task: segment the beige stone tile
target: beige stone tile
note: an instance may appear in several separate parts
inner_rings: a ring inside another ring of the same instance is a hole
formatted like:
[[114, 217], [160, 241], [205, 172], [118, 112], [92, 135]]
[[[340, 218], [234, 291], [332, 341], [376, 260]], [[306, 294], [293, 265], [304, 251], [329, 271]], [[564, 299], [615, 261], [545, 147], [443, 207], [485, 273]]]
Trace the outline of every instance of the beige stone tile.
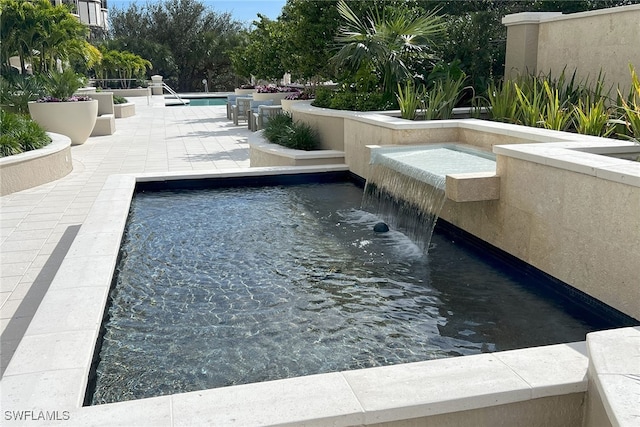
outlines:
[[[202, 425], [228, 425], [232, 423], [240, 425], [306, 425], [310, 426], [341, 425], [358, 425], [362, 423], [361, 406], [342, 375], [337, 373], [332, 373], [274, 381], [180, 394], [172, 396], [173, 419], [175, 426]], [[251, 402], [251, 410], [247, 410], [247, 402]]]
[[[84, 393], [83, 386], [86, 381], [86, 371], [82, 369], [67, 369], [40, 371], [17, 375], [11, 375], [11, 367], [17, 362], [15, 354], [2, 379], [2, 392], [0, 396], [4, 415], [4, 410], [40, 410], [52, 408], [61, 411], [73, 411], [81, 405]], [[24, 423], [9, 423], [6, 425], [24, 425]], [[48, 357], [47, 351], [42, 357]]]
[[173, 426], [173, 419], [170, 396], [163, 396], [154, 398], [108, 404], [97, 405], [71, 409], [69, 412], [69, 421], [62, 424], [66, 425], [73, 426], [113, 427], [114, 425], [144, 427], [169, 427]]
[[365, 423], [387, 422], [397, 419], [408, 419], [456, 411], [473, 409], [491, 405], [505, 404], [531, 398], [530, 386], [501, 361], [489, 354], [479, 355], [430, 361], [351, 371], [343, 373], [352, 388], [355, 395], [365, 411]]
[[[90, 364], [96, 337], [95, 331], [74, 331], [36, 335], [29, 335], [29, 329], [23, 338], [14, 355], [11, 363], [5, 372], [6, 376], [22, 375], [26, 374], [51, 371], [62, 371], [80, 369], [87, 370]], [[76, 393], [80, 391], [76, 389]]]
[[587, 373], [588, 361], [586, 345], [583, 341], [579, 343], [564, 344], [509, 351], [494, 353], [494, 356], [506, 364], [532, 387], [532, 397], [535, 399], [543, 397], [562, 395], [585, 392], [587, 388]]

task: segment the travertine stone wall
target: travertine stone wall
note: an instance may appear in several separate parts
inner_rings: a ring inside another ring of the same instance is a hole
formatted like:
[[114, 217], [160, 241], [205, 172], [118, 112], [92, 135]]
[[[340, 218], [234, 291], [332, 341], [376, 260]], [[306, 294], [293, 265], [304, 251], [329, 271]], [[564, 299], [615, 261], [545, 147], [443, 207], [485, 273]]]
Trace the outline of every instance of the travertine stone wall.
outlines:
[[634, 64], [637, 70], [640, 66], [640, 5], [626, 6], [566, 15], [525, 13], [510, 15], [502, 18], [508, 32], [505, 71], [505, 76], [510, 77], [518, 73], [550, 73], [558, 77], [565, 67], [570, 74], [576, 69], [579, 78], [589, 78], [592, 82], [602, 70], [608, 85], [615, 87], [620, 85], [624, 94], [628, 90], [630, 82], [629, 63]]
[[635, 318], [640, 319], [640, 258], [640, 188], [545, 165], [502, 156], [497, 157], [497, 175], [501, 177], [499, 201], [467, 203], [446, 202], [440, 216], [444, 219], [526, 262]]

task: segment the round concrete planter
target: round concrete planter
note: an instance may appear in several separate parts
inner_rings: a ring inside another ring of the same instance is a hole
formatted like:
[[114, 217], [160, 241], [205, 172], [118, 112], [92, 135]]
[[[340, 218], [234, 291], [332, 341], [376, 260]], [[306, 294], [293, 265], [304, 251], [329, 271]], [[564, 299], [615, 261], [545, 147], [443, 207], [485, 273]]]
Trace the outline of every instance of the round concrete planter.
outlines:
[[6, 157], [0, 158], [0, 196], [35, 187], [61, 178], [73, 171], [70, 147], [71, 143], [70, 138], [60, 134], [48, 133], [52, 140], [50, 144], [42, 148]]
[[70, 137], [72, 145], [79, 145], [84, 143], [91, 134], [97, 120], [98, 104], [97, 100], [91, 101], [67, 102], [47, 102], [43, 103], [33, 102], [29, 102], [28, 106], [30, 114], [33, 120], [39, 124], [47, 131], [61, 134]]
[[286, 97], [297, 92], [288, 92], [266, 93], [257, 93], [257, 92], [253, 94], [253, 99], [256, 101], [260, 101], [273, 100], [273, 105], [280, 105], [282, 100]]
[[242, 89], [236, 88], [235, 90], [235, 94], [239, 96], [249, 95], [254, 93], [257, 90], [255, 89]]
[[307, 101], [309, 100], [299, 100], [301, 99], [296, 100], [292, 100], [282, 99], [281, 102], [282, 109], [287, 112], [291, 113], [291, 109], [293, 104], [299, 103], [302, 102]]

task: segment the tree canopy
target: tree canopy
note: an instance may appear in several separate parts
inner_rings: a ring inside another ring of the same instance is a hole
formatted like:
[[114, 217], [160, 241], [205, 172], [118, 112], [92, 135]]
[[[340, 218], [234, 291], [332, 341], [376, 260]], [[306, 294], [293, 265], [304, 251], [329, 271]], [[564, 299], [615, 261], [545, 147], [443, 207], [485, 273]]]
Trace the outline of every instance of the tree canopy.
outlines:
[[69, 13], [69, 9], [64, 5], [54, 6], [47, 0], [36, 0], [32, 1], [18, 0], [0, 0], [0, 37], [2, 41], [0, 49], [1, 60], [4, 67], [8, 66], [10, 58], [14, 56], [19, 57], [21, 72], [26, 72], [28, 64], [32, 66], [34, 72], [45, 72], [54, 68], [56, 59], [66, 61], [75, 56], [80, 56], [90, 60], [91, 51], [87, 42], [88, 28]]
[[163, 75], [175, 89], [183, 91], [202, 89], [202, 79], [207, 78], [209, 89], [224, 90], [234, 86], [235, 81], [228, 52], [241, 42], [242, 24], [232, 20], [228, 13], [219, 13], [197, 0], [167, 0], [157, 3], [147, 3], [141, 6], [132, 2], [127, 9], [110, 9], [111, 27], [110, 34], [111, 40], [106, 44], [112, 49], [126, 50], [147, 59], [153, 64], [150, 73]]

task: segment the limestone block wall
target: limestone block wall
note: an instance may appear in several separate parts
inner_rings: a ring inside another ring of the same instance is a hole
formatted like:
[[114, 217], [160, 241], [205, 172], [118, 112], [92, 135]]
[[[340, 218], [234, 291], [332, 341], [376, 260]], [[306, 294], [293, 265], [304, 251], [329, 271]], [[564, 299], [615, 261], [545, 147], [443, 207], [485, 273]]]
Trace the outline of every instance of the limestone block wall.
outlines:
[[[332, 110], [327, 111], [326, 109], [310, 107], [310, 102], [307, 103], [300, 103], [301, 106], [309, 107], [303, 109], [298, 106], [292, 107], [293, 112], [293, 119], [307, 124], [318, 131], [321, 142], [321, 149], [344, 151], [344, 118], [338, 114], [331, 114]], [[307, 110], [312, 109], [312, 114]]]
[[508, 29], [505, 73], [508, 78], [515, 73], [546, 73], [550, 72], [557, 77], [565, 67], [571, 73], [576, 69], [580, 78], [590, 77], [592, 82], [602, 70], [608, 85], [620, 85], [624, 94], [628, 90], [630, 82], [628, 63], [634, 64], [636, 68], [640, 67], [640, 5], [632, 5], [566, 15], [526, 13], [509, 15], [502, 19]]
[[640, 259], [640, 188], [546, 165], [508, 157], [497, 156], [497, 174], [500, 178], [500, 200], [484, 202], [458, 203], [448, 200], [440, 216], [444, 219], [541, 270], [563, 281], [635, 318], [640, 320], [640, 264], [636, 260]]

